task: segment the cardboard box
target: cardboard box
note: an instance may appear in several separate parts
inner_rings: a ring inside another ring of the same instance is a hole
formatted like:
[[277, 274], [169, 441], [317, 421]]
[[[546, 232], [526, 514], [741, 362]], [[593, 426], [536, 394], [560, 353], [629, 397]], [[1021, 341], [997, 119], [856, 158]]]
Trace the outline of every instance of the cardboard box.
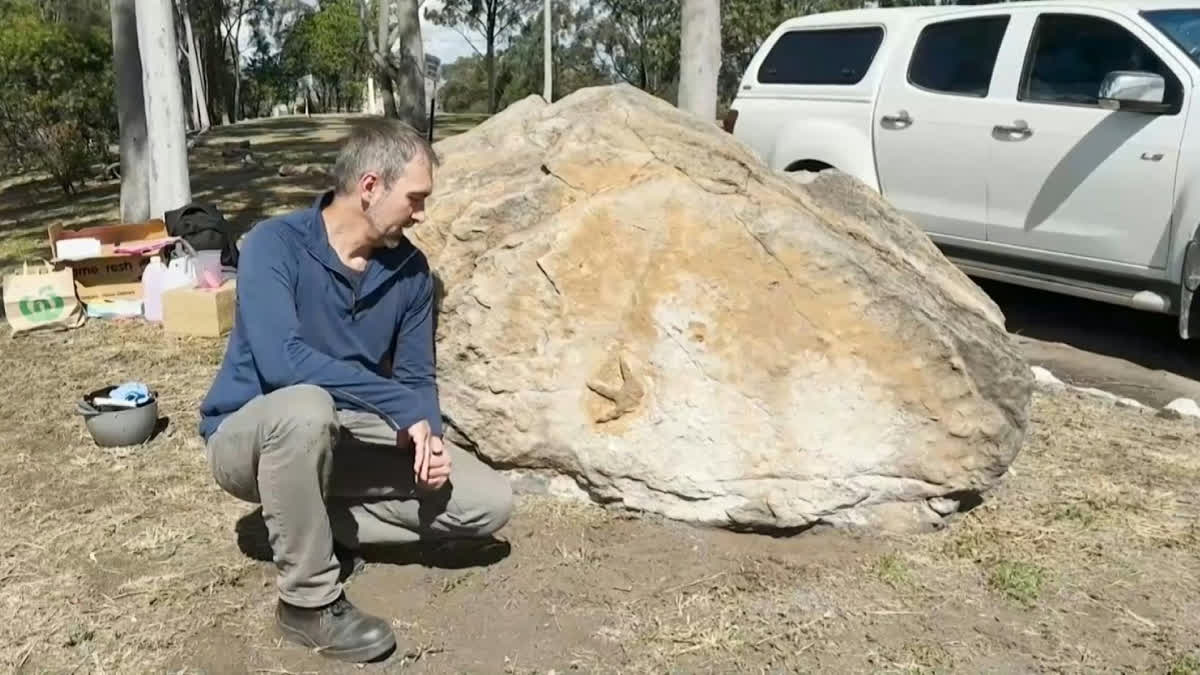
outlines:
[[[141, 299], [141, 276], [153, 255], [116, 253], [117, 246], [134, 246], [169, 237], [166, 226], [162, 220], [152, 220], [141, 224], [99, 226], [77, 230], [66, 230], [60, 225], [51, 226], [48, 231], [53, 258], [52, 262], [61, 267], [69, 267], [73, 270], [78, 298], [84, 302], [99, 299]], [[80, 260], [59, 258], [57, 245], [59, 241], [84, 238], [98, 239], [101, 244], [100, 256]]]
[[232, 330], [236, 305], [236, 278], [225, 281], [219, 289], [181, 288], [168, 291], [163, 294], [163, 327], [168, 334], [215, 338], [224, 336]]

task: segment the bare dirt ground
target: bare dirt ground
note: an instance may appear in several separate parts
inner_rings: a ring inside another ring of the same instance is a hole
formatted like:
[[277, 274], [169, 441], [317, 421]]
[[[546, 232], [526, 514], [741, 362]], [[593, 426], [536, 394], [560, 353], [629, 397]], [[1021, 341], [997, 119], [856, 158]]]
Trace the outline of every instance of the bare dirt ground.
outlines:
[[[1200, 428], [1070, 394], [1036, 398], [1029, 441], [1001, 488], [942, 532], [910, 537], [855, 537], [831, 531], [781, 539], [719, 532], [539, 497], [524, 497], [504, 537], [510, 546], [489, 559], [440, 560], [417, 551], [373, 562], [349, 583], [351, 599], [393, 621], [401, 646], [388, 661], [363, 667], [341, 666], [280, 640], [271, 622], [273, 569], [262, 557], [254, 505], [240, 503], [213, 485], [195, 429], [198, 404], [222, 355], [223, 341], [172, 338], [139, 323], [91, 322], [83, 330], [7, 341], [0, 349], [0, 372], [6, 374], [0, 409], [0, 616], [0, 672], [67, 673], [642, 672], [1043, 672], [1200, 673], [1200, 497]], [[82, 393], [127, 378], [150, 382], [159, 392], [164, 430], [144, 447], [109, 451], [94, 446], [72, 408]], [[97, 186], [71, 204], [33, 190], [37, 209], [12, 203], [21, 186], [0, 191], [0, 250], [18, 260], [42, 247], [44, 225], [66, 213], [84, 223], [112, 210], [113, 186]], [[318, 186], [257, 170], [199, 170], [204, 189], [240, 220], [305, 204]], [[319, 135], [337, 120], [277, 120], [237, 129], [243, 133]], [[240, 195], [239, 207], [226, 207], [226, 194]]]

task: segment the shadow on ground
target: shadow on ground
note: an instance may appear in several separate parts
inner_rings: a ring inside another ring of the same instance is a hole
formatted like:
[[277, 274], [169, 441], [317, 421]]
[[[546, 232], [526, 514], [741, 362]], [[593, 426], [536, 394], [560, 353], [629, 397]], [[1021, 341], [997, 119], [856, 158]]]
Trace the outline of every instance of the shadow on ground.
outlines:
[[[364, 546], [356, 550], [336, 547], [335, 552], [342, 566], [341, 575], [343, 581], [362, 569], [363, 564], [415, 565], [428, 568], [455, 570], [492, 566], [508, 558], [512, 551], [509, 542], [490, 537], [478, 540], [434, 540], [411, 544], [388, 546]], [[238, 548], [246, 557], [262, 562], [270, 562], [274, 558], [261, 506], [241, 517], [235, 525]]]
[[1124, 360], [1151, 370], [1168, 372], [1191, 379], [1200, 380], [1200, 362], [1197, 344], [1178, 338], [1176, 318], [987, 280], [975, 281], [998, 304], [1005, 315], [1011, 333], [1045, 342], [1066, 344], [1084, 351]]

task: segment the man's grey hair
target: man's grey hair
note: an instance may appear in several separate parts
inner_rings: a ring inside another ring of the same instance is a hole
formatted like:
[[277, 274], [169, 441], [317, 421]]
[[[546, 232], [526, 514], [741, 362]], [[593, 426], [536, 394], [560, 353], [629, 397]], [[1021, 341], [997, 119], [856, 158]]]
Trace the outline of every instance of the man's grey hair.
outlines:
[[403, 173], [409, 162], [421, 152], [430, 162], [431, 166], [438, 166], [439, 158], [424, 134], [404, 122], [388, 118], [373, 118], [354, 122], [352, 130], [339, 153], [333, 171], [337, 193], [350, 195], [363, 174], [374, 171], [380, 175], [385, 188], [390, 188]]

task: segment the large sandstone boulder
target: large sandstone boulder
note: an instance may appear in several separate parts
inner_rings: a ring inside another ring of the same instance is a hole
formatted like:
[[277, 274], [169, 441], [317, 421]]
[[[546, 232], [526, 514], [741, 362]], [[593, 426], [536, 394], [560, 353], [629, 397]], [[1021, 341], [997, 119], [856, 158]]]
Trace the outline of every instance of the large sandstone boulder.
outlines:
[[633, 88], [587, 89], [548, 107], [540, 98], [526, 99], [471, 132], [439, 143], [443, 161], [428, 221], [415, 235], [444, 284], [438, 336], [440, 390], [452, 440], [474, 448], [498, 467], [540, 470], [571, 478], [594, 499], [693, 522], [742, 529], [796, 529], [820, 523], [892, 528], [931, 524], [994, 484], [1017, 454], [1026, 432], [1032, 379], [995, 306], [914, 227], [868, 189], [845, 177], [824, 177], [807, 186], [769, 170], [731, 136]]

